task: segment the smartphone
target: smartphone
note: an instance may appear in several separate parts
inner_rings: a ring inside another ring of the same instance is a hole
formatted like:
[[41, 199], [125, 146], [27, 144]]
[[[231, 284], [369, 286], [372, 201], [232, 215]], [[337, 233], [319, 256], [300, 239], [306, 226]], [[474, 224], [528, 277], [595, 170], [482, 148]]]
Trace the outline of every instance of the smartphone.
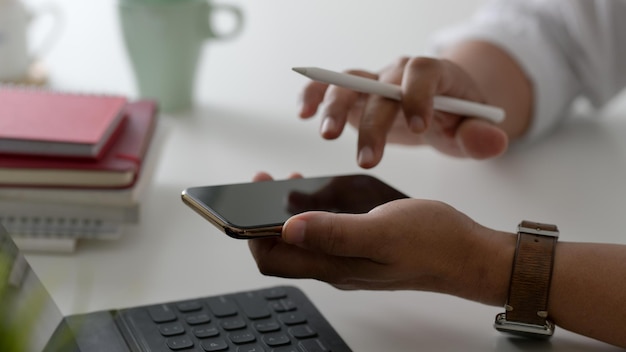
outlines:
[[363, 174], [315, 177], [207, 186], [185, 188], [181, 195], [183, 202], [230, 237], [244, 239], [280, 235], [283, 225], [287, 219], [296, 214], [313, 210], [358, 214], [367, 212], [379, 205], [397, 199], [407, 198], [407, 196], [374, 176]]

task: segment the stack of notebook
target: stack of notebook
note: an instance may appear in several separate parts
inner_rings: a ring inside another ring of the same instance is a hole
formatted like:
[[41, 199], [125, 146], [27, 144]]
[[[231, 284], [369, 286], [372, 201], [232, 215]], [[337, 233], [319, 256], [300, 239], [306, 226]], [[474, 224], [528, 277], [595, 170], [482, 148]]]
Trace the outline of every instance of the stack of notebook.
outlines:
[[114, 239], [122, 235], [125, 225], [138, 222], [141, 193], [148, 176], [144, 171], [157, 120], [157, 105], [149, 100], [129, 102], [124, 96], [106, 95], [90, 95], [6, 86], [0, 86], [0, 222], [25, 250], [71, 251], [76, 248], [77, 241], [84, 238], [99, 239]]

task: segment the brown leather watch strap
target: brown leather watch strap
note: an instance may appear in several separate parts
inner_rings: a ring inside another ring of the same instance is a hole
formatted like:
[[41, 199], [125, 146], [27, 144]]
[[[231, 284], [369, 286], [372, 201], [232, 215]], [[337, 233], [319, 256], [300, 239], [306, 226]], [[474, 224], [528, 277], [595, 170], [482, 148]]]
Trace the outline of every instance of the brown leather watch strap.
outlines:
[[536, 325], [546, 325], [548, 314], [548, 301], [556, 244], [558, 237], [558, 230], [555, 225], [545, 224], [527, 221], [523, 221], [518, 228], [518, 238], [511, 276], [507, 303], [505, 307], [507, 321]]

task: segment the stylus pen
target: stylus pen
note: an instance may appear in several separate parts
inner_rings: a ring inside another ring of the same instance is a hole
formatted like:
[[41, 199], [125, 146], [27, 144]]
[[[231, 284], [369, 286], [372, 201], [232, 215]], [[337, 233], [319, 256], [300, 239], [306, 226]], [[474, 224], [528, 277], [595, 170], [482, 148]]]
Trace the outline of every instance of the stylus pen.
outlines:
[[[354, 75], [332, 71], [316, 67], [294, 67], [293, 70], [313, 80], [347, 88], [364, 93], [374, 94], [400, 101], [402, 96], [400, 86]], [[437, 110], [460, 115], [483, 118], [498, 124], [504, 119], [505, 113], [503, 109], [497, 107], [475, 102], [444, 96], [434, 96], [434, 109]]]

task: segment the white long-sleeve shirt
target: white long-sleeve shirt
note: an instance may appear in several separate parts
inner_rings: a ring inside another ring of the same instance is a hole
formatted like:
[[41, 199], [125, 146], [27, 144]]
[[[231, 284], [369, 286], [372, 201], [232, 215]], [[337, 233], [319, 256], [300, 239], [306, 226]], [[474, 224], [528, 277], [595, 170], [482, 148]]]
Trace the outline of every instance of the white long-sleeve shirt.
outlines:
[[434, 37], [434, 45], [438, 50], [465, 40], [484, 40], [499, 46], [509, 53], [521, 66], [533, 84], [534, 94], [534, 115], [528, 136], [532, 138], [547, 132], [565, 117], [574, 99], [580, 96], [587, 98], [594, 106], [599, 107], [605, 104], [626, 86], [626, 0], [491, 0], [468, 22], [444, 31]]

